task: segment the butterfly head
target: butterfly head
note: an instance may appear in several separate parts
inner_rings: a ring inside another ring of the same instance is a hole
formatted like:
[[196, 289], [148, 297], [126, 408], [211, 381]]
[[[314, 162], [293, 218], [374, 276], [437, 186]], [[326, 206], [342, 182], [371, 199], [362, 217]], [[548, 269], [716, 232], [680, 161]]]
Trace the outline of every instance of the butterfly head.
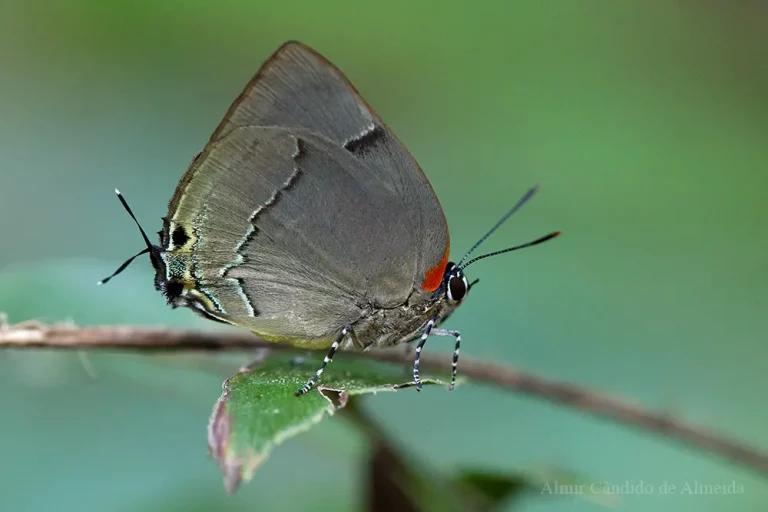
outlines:
[[559, 235], [559, 231], [550, 233], [533, 241], [478, 256], [466, 261], [473, 251], [477, 248], [517, 210], [534, 195], [539, 187], [533, 187], [461, 258], [458, 263], [448, 262], [440, 287], [435, 293], [435, 299], [444, 300], [452, 310], [459, 306], [467, 296], [472, 287], [477, 283], [479, 279], [469, 282], [464, 272], [468, 266], [480, 260], [542, 243]]
[[447, 266], [440, 291], [449, 305], [456, 306], [462, 303], [467, 296], [470, 290], [478, 281], [469, 282], [461, 267], [450, 261]]
[[123, 263], [113, 274], [98, 283], [104, 284], [127, 268], [136, 258], [144, 254], [149, 254], [151, 264], [155, 270], [154, 284], [156, 289], [161, 292], [172, 307], [186, 305], [186, 301], [182, 297], [185, 293], [184, 281], [168, 275], [169, 264], [172, 270], [176, 269], [182, 262], [172, 257], [172, 253], [163, 250], [167, 245], [164, 241], [163, 231], [159, 233], [161, 240], [161, 245], [152, 244], [121, 193], [116, 189], [115, 191], [120, 201], [139, 229], [146, 247]]

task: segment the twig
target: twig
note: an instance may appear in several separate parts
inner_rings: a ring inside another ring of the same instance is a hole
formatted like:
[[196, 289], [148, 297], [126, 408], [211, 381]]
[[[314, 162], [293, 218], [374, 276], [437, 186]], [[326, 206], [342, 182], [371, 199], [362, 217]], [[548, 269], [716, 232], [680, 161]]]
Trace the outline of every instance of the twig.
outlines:
[[[523, 393], [644, 430], [668, 437], [701, 450], [717, 454], [737, 464], [753, 469], [768, 478], [768, 452], [747, 445], [699, 427], [688, 424], [663, 412], [651, 411], [573, 384], [559, 382], [504, 366], [472, 360], [465, 357], [460, 362], [460, 372], [474, 381]], [[175, 351], [224, 351], [247, 350], [264, 347], [293, 350], [289, 347], [269, 343], [247, 332], [213, 332], [185, 331], [127, 326], [77, 327], [67, 324], [49, 326], [33, 322], [13, 325], [0, 325], [0, 348], [36, 348], [82, 350], [87, 349], [105, 349], [160, 352]], [[399, 363], [406, 363], [405, 353], [397, 350], [348, 353], [356, 357]], [[450, 367], [450, 357], [426, 354], [421, 357], [422, 367], [443, 370]]]

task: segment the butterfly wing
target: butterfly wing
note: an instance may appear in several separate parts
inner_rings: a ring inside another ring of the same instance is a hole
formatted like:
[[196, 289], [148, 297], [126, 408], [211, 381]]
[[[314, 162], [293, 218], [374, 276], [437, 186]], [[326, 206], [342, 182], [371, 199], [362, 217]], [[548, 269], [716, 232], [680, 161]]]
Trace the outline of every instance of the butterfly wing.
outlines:
[[[196, 287], [214, 302], [218, 315], [276, 340], [327, 340], [348, 323], [356, 321], [366, 309], [394, 307], [405, 302], [415, 287], [424, 286], [430, 270], [445, 264], [449, 241], [444, 216], [435, 195], [418, 165], [334, 66], [301, 43], [287, 43], [268, 60], [230, 109], [209, 142], [182, 179], [170, 203], [162, 239], [172, 244], [174, 231], [181, 225], [192, 240], [184, 246], [192, 263]], [[165, 249], [178, 252], [183, 248], [170, 246]]]
[[405, 203], [414, 226], [415, 244], [408, 249], [418, 252], [418, 264], [415, 280], [425, 288], [433, 290], [438, 286], [447, 262], [449, 247], [449, 233], [444, 213], [428, 180], [411, 154], [365, 101], [341, 71], [325, 58], [307, 46], [297, 41], [291, 41], [282, 45], [265, 63], [233, 104], [211, 139], [223, 137], [238, 127], [257, 125], [309, 131], [322, 136], [355, 155], [372, 173], [368, 179], [376, 179], [395, 189]]

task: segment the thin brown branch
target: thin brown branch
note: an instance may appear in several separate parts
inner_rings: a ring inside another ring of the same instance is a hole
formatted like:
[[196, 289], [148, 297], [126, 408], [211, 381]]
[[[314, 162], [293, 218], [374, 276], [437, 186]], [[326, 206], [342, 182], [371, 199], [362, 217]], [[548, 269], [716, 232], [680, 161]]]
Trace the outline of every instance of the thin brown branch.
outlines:
[[[698, 449], [719, 455], [735, 463], [752, 469], [764, 476], [768, 476], [768, 452], [747, 445], [702, 428], [688, 424], [664, 412], [651, 411], [576, 385], [552, 380], [506, 366], [472, 360], [466, 357], [461, 359], [460, 372], [474, 381], [523, 393], [673, 439]], [[32, 321], [15, 325], [0, 325], [0, 348], [34, 348], [83, 350], [92, 349], [106, 349], [140, 351], [224, 351], [247, 350], [266, 347], [282, 349], [287, 348], [267, 342], [247, 332], [234, 331], [218, 332], [184, 331], [128, 326], [76, 327], [69, 325], [43, 325]], [[398, 363], [407, 362], [404, 351], [384, 350], [349, 354], [358, 357]], [[450, 357], [426, 354], [421, 357], [422, 367], [443, 370], [450, 367]]]

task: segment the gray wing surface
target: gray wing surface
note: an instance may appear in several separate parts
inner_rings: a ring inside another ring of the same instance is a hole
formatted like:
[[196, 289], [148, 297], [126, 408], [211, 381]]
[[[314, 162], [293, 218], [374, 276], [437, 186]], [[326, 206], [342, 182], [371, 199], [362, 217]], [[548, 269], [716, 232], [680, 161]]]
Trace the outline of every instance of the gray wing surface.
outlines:
[[213, 139], [223, 137], [238, 127], [255, 125], [279, 127], [315, 133], [344, 148], [364, 164], [369, 173], [368, 177], [396, 190], [404, 208], [408, 209], [415, 244], [409, 249], [418, 253], [418, 261], [412, 281], [419, 286], [426, 272], [436, 266], [446, 257], [449, 247], [449, 234], [445, 217], [436, 195], [418, 164], [405, 147], [374, 112], [340, 70], [322, 56], [304, 44], [295, 41], [286, 43], [273, 54], [245, 88], [213, 135]]
[[169, 206], [169, 220], [192, 228], [197, 238], [191, 254], [202, 290], [214, 298], [227, 316], [269, 338], [327, 338], [358, 318], [365, 307], [393, 307], [403, 303], [429, 270], [442, 262], [448, 250], [448, 235], [444, 215], [430, 184], [409, 153], [373, 112], [339, 70], [322, 57], [301, 43], [287, 43], [268, 60], [230, 109], [205, 148], [182, 179]]

